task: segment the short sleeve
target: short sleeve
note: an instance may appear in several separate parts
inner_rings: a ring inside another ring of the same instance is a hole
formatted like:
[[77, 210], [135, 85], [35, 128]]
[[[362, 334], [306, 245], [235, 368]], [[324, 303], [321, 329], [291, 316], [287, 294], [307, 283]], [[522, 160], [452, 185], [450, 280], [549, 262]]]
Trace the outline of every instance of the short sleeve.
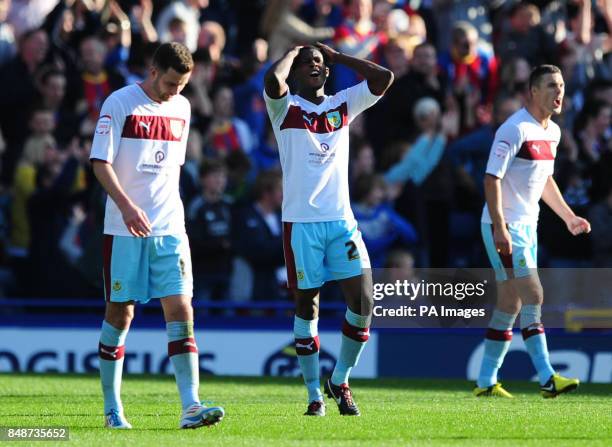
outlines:
[[111, 95], [105, 101], [102, 107], [95, 131], [90, 154], [90, 159], [97, 159], [113, 163], [118, 151], [125, 119], [125, 115], [115, 95]]
[[279, 126], [281, 121], [287, 113], [289, 106], [289, 100], [290, 94], [288, 90], [285, 95], [280, 98], [276, 99], [269, 97], [264, 89], [263, 94], [268, 114], [273, 125], [277, 127]]
[[360, 83], [346, 89], [346, 93], [349, 118], [349, 123], [358, 115], [362, 112], [376, 103], [382, 96], [373, 95], [370, 90], [366, 79]]
[[522, 135], [519, 128], [513, 124], [503, 124], [496, 132], [494, 141], [492, 145], [486, 170], [486, 173], [499, 178], [503, 178], [508, 168], [518, 152], [522, 144]]
[[185, 98], [185, 110], [184, 114], [185, 118], [184, 131], [181, 140], [181, 144], [184, 150], [182, 152], [182, 156], [179, 160], [179, 164], [182, 166], [185, 162], [186, 153], [187, 149], [188, 139], [190, 129], [191, 115], [191, 106], [188, 100]]

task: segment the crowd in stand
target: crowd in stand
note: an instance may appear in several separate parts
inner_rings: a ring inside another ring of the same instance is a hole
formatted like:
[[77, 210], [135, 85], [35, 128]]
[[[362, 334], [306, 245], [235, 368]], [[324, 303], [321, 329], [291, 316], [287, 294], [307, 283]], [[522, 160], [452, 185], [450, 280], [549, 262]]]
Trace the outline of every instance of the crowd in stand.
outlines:
[[[102, 101], [115, 89], [144, 80], [153, 52], [160, 41], [180, 41], [194, 53], [195, 69], [184, 93], [193, 105], [186, 162], [182, 169], [181, 191], [192, 250], [196, 297], [217, 300], [289, 300], [285, 287], [280, 212], [282, 189], [278, 151], [262, 97], [264, 73], [271, 63], [294, 46], [322, 41], [345, 53], [375, 61], [394, 71], [396, 81], [381, 101], [351, 125], [350, 181], [353, 207], [375, 267], [487, 267], [479, 232], [484, 172], [496, 128], [526, 102], [530, 69], [541, 63], [554, 63], [562, 69], [566, 85], [563, 113], [555, 119], [563, 130], [554, 174], [567, 203], [592, 222], [592, 235], [573, 238], [550, 210], [543, 206], [540, 222], [541, 265], [551, 267], [611, 267], [612, 259], [612, 0], [412, 0], [0, 0], [0, 296], [81, 297], [101, 295], [101, 248], [105, 195], [94, 179], [88, 161], [89, 149]], [[329, 95], [360, 81], [355, 72], [335, 65], [327, 86]]]

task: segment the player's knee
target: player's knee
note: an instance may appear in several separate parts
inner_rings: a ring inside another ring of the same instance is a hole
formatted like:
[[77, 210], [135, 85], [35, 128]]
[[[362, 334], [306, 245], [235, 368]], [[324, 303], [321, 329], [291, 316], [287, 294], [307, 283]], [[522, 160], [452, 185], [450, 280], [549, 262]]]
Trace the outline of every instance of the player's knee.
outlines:
[[515, 315], [519, 313], [521, 308], [521, 304], [520, 300], [515, 300], [517, 301], [512, 301], [508, 302], [498, 303], [497, 308], [503, 312], [510, 314]]
[[166, 310], [165, 314], [166, 318], [166, 321], [193, 321], [193, 311], [191, 305], [186, 303], [181, 303], [171, 308]]
[[133, 306], [129, 306], [113, 303], [109, 303], [106, 308], [105, 319], [107, 323], [116, 328], [121, 330], [129, 328], [134, 316], [134, 311]]
[[318, 318], [319, 302], [318, 289], [311, 289], [307, 290], [295, 290], [296, 313], [298, 317], [308, 320]]

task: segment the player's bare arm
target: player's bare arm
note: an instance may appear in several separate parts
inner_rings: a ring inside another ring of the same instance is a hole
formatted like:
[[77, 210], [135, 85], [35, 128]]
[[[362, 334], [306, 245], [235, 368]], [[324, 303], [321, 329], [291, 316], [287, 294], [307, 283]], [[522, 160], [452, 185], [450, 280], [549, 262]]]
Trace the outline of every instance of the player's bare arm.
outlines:
[[137, 207], [127, 195], [121, 186], [118, 180], [115, 172], [110, 163], [102, 160], [92, 159], [93, 167], [93, 171], [96, 177], [105, 190], [118, 207], [122, 214], [123, 219], [130, 233], [137, 237], [144, 237], [150, 234], [151, 230], [151, 224], [146, 214], [141, 208]]
[[324, 54], [330, 65], [336, 63], [344, 65], [354, 70], [367, 80], [369, 88], [372, 94], [379, 96], [383, 95], [393, 82], [394, 76], [391, 71], [373, 62], [367, 60], [354, 57], [339, 52], [324, 44], [317, 42], [315, 46]]
[[301, 46], [297, 46], [290, 50], [280, 59], [271, 66], [267, 71], [264, 78], [265, 91], [268, 96], [274, 99], [280, 98], [286, 94], [288, 90], [287, 79], [289, 76], [293, 62], [299, 53]]
[[589, 233], [591, 229], [590, 223], [582, 217], [576, 216], [564, 199], [555, 181], [550, 175], [543, 190], [542, 199], [565, 223], [569, 231], [575, 236], [584, 233]]
[[485, 174], [484, 185], [485, 196], [488, 209], [492, 221], [494, 240], [497, 251], [503, 255], [510, 255], [512, 252], [512, 243], [511, 236], [506, 227], [505, 220], [503, 215], [502, 198], [501, 179], [495, 176], [489, 174]]

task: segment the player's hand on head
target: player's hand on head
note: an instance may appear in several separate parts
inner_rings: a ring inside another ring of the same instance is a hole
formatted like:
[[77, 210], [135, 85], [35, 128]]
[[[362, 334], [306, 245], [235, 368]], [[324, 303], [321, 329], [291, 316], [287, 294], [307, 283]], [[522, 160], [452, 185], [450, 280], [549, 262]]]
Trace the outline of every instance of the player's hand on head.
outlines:
[[494, 241], [497, 251], [502, 255], [510, 255], [512, 252], [512, 241], [511, 236], [505, 226], [501, 228], [503, 229], [493, 231], [494, 235]]
[[151, 232], [151, 225], [147, 215], [142, 209], [132, 204], [131, 204], [121, 212], [125, 224], [131, 234], [137, 237], [147, 237]]
[[587, 219], [577, 216], [572, 217], [567, 223], [567, 227], [571, 234], [575, 236], [584, 233], [590, 233], [591, 229], [591, 226]]
[[316, 42], [315, 47], [319, 49], [325, 57], [329, 65], [333, 64], [335, 62], [336, 56], [340, 53], [334, 49], [320, 42]]

